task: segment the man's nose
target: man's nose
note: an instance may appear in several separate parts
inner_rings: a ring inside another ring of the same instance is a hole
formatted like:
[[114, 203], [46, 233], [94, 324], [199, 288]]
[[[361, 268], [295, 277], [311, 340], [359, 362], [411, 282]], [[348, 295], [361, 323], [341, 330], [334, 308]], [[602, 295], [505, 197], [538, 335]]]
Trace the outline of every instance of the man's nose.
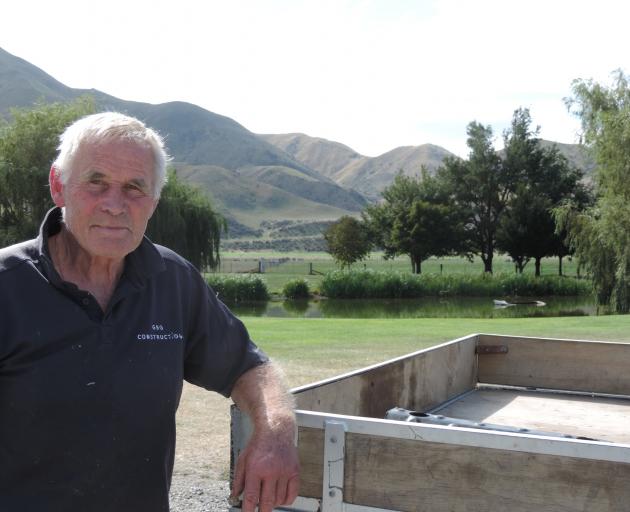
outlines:
[[112, 186], [108, 188], [102, 202], [102, 209], [112, 215], [119, 215], [125, 212], [127, 207], [126, 200], [123, 190], [120, 187]]

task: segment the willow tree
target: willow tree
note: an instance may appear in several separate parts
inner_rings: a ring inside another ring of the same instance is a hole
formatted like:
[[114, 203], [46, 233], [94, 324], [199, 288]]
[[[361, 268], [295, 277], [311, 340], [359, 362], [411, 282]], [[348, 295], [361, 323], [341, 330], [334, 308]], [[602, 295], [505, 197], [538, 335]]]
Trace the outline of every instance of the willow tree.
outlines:
[[221, 234], [227, 232], [227, 225], [225, 219], [214, 210], [208, 198], [197, 188], [180, 180], [172, 169], [168, 174], [168, 180], [162, 191], [158, 206], [149, 223], [147, 230], [147, 236], [154, 242], [169, 247], [187, 259], [200, 270], [207, 268], [216, 268], [220, 261], [220, 246]]
[[582, 136], [585, 145], [592, 150], [597, 164], [595, 179], [598, 195], [595, 205], [581, 214], [568, 205], [557, 211], [558, 228], [567, 228], [569, 241], [581, 263], [591, 274], [600, 304], [610, 304], [618, 312], [630, 312], [630, 89], [627, 76], [617, 70], [613, 75], [612, 86], [601, 85], [590, 80], [575, 80], [572, 87], [573, 96], [566, 100], [568, 108], [581, 120]]
[[80, 117], [95, 112], [95, 103], [91, 97], [82, 97], [70, 103], [37, 104], [30, 108], [11, 109], [9, 121], [0, 120], [0, 246], [9, 245], [35, 236], [46, 211], [53, 206], [48, 186], [48, 179], [51, 164], [55, 157], [60, 135], [66, 127]]

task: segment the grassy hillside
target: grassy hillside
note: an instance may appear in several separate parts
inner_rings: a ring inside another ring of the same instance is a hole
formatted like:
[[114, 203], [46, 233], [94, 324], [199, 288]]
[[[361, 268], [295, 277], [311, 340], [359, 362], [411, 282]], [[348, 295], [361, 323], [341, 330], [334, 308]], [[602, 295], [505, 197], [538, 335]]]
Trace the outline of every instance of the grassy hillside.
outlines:
[[74, 90], [64, 85], [26, 61], [12, 55], [0, 48], [0, 116], [6, 116], [11, 107], [31, 105], [40, 99], [46, 101], [67, 101], [77, 96]]
[[220, 211], [249, 228], [258, 229], [264, 221], [275, 221], [279, 219], [332, 220], [349, 213], [348, 210], [310, 200], [277, 187], [260, 181], [237, 170], [233, 171], [216, 166], [176, 164], [178, 175], [188, 182], [198, 185], [206, 192]]
[[549, 147], [555, 145], [561, 154], [567, 158], [567, 160], [580, 169], [584, 171], [586, 177], [591, 179], [596, 165], [595, 161], [587, 148], [578, 144], [567, 144], [554, 142], [541, 139], [539, 142], [542, 147]]
[[[260, 135], [266, 140], [346, 188], [354, 189], [374, 200], [383, 189], [391, 183], [395, 175], [401, 170], [408, 175], [418, 175], [422, 164], [432, 171], [440, 166], [444, 158], [453, 154], [441, 147], [429, 144], [399, 147], [377, 157], [366, 157], [339, 143], [297, 133], [287, 134]], [[595, 162], [586, 148], [577, 144], [564, 144], [540, 139], [540, 144], [544, 147], [555, 145], [561, 153], [574, 165], [584, 171], [587, 178], [591, 177], [595, 167]]]
[[312, 175], [294, 169], [281, 166], [251, 166], [240, 169], [241, 174], [252, 178], [259, 182], [268, 184], [309, 200], [344, 209], [350, 211], [359, 211], [368, 203], [360, 194], [343, 188], [331, 181], [315, 179]]
[[108, 103], [125, 112], [142, 119], [149, 125], [155, 128], [166, 138], [169, 151], [174, 160], [191, 164], [215, 165], [234, 170], [247, 165], [282, 165], [305, 171], [309, 170], [305, 165], [298, 162], [277, 148], [259, 138], [232, 119], [210, 112], [195, 105], [183, 102], [173, 102], [155, 105], [111, 99], [102, 102], [104, 107], [109, 107]]
[[277, 134], [260, 136], [322, 174], [331, 178], [337, 183], [346, 188], [355, 190], [373, 199], [377, 198], [382, 190], [392, 182], [394, 177], [400, 170], [409, 175], [418, 175], [423, 164], [430, 170], [435, 170], [445, 157], [453, 154], [443, 148], [430, 144], [399, 147], [377, 157], [368, 157], [361, 155], [343, 144], [301, 134]]
[[341, 170], [348, 165], [367, 158], [347, 146], [340, 143], [299, 133], [281, 134], [259, 135], [264, 140], [276, 146], [303, 163], [316, 170], [325, 176], [332, 178]]
[[380, 156], [351, 163], [338, 172], [335, 178], [337, 182], [346, 187], [355, 189], [371, 197], [375, 197], [392, 182], [396, 174], [401, 170], [407, 175], [414, 176], [419, 174], [422, 166], [426, 166], [431, 172], [438, 168], [446, 156], [453, 156], [450, 152], [439, 146], [428, 144], [418, 146], [406, 146], [396, 148]]

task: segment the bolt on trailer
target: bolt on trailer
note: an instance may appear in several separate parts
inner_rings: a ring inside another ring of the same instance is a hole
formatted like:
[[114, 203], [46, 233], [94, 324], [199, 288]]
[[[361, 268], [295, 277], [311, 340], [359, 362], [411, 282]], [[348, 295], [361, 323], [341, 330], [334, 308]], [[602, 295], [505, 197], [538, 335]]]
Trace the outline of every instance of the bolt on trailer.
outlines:
[[[618, 343], [475, 334], [293, 390], [296, 399], [298, 428], [297, 441], [302, 474], [299, 498], [285, 510], [300, 512], [460, 511], [563, 512], [603, 512], [630, 510], [630, 344]], [[232, 468], [251, 431], [249, 419], [234, 406], [232, 410]]]

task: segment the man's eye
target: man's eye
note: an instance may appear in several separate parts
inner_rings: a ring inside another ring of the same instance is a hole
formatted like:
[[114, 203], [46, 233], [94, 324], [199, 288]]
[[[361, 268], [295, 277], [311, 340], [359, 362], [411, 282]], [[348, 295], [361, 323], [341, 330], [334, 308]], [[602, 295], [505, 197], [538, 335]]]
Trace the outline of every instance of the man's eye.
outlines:
[[144, 189], [138, 185], [133, 184], [129, 184], [125, 186], [125, 187], [128, 192], [129, 193], [134, 196], [138, 196], [146, 194], [145, 193]]

